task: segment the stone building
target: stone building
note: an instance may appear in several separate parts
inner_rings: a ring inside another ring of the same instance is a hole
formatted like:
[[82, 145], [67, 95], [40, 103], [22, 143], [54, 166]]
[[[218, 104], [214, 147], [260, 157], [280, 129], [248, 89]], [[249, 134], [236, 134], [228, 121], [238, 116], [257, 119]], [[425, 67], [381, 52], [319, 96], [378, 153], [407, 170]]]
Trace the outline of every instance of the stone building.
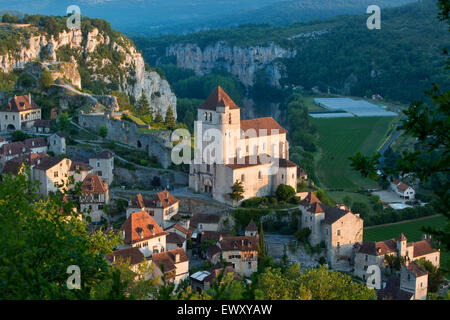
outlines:
[[36, 120], [41, 120], [41, 109], [32, 99], [30, 94], [22, 96], [14, 96], [0, 111], [0, 131], [14, 131], [19, 130], [28, 129], [32, 128]]
[[46, 139], [41, 137], [36, 137], [38, 138], [33, 138], [25, 139], [23, 142], [28, 149], [29, 149], [31, 153], [46, 153], [48, 150], [47, 140]]
[[38, 180], [40, 189], [39, 188], [39, 192], [45, 196], [49, 196], [49, 193], [54, 193], [59, 190], [67, 190], [69, 184], [69, 180], [68, 173], [72, 163], [70, 159], [64, 158], [47, 157], [41, 159], [39, 164], [35, 165], [32, 174], [34, 180]]
[[178, 213], [179, 207], [179, 200], [174, 197], [169, 191], [165, 190], [159, 192], [150, 200], [145, 200], [141, 194], [138, 194], [131, 202], [127, 210], [127, 217], [133, 212], [140, 211], [144, 210], [150, 214], [161, 227], [166, 228], [170, 225], [175, 224], [169, 220]]
[[257, 272], [258, 264], [258, 237], [239, 236], [231, 237], [225, 237], [221, 236], [217, 245], [220, 248], [222, 259], [228, 263], [230, 263], [234, 270], [240, 275], [244, 277], [250, 277], [253, 273]]
[[357, 246], [355, 256], [355, 265], [354, 274], [360, 278], [365, 279], [368, 266], [373, 265], [379, 266], [381, 270], [387, 271], [387, 264], [385, 260], [386, 255], [392, 255], [403, 258], [403, 260], [411, 262], [419, 260], [423, 258], [431, 262], [435, 267], [439, 268], [440, 264], [440, 250], [433, 248], [433, 242], [424, 235], [423, 240], [415, 242], [407, 242], [407, 238], [402, 234], [396, 239], [391, 239], [377, 242], [365, 241], [359, 246]]
[[83, 162], [79, 161], [72, 161], [71, 166], [69, 172], [69, 176], [73, 176], [75, 183], [84, 181], [87, 176], [92, 173], [92, 167]]
[[54, 134], [53, 134], [49, 137], [49, 141], [48, 145], [49, 151], [53, 152], [56, 155], [66, 154], [66, 138], [67, 134], [63, 132], [58, 132]]
[[354, 257], [354, 246], [363, 241], [363, 219], [357, 214], [352, 213], [349, 208], [342, 205], [333, 207], [324, 204], [310, 191], [305, 198], [300, 201], [300, 209], [302, 212], [301, 222], [302, 228], [308, 228], [312, 231], [308, 240], [313, 247], [323, 242], [327, 250], [327, 260], [329, 265], [335, 268], [342, 267], [349, 267], [353, 265]]
[[6, 174], [10, 173], [14, 176], [20, 174], [24, 172], [24, 167], [29, 166], [32, 174], [35, 165], [39, 164], [41, 159], [44, 158], [49, 157], [49, 155], [45, 153], [31, 153], [26, 155], [17, 157], [7, 161], [3, 167], [2, 174]]
[[[194, 161], [190, 164], [189, 187], [196, 192], [211, 194], [213, 198], [221, 202], [234, 204], [229, 195], [232, 186], [238, 181], [242, 182], [244, 189], [244, 199], [272, 194], [281, 183], [297, 188], [297, 165], [289, 160], [289, 146], [286, 136], [287, 131], [282, 127], [271, 117], [260, 118], [245, 120], [240, 120], [240, 109], [224, 91], [219, 85], [198, 109], [197, 118], [195, 125], [196, 136], [201, 137], [197, 142]], [[211, 141], [217, 144], [215, 148]]]
[[89, 174], [83, 181], [81, 188], [81, 195], [79, 200], [80, 210], [85, 216], [90, 216], [93, 223], [99, 223], [101, 219], [104, 214], [104, 207], [109, 204], [109, 194], [108, 185], [100, 179], [99, 175], [93, 174]]
[[420, 267], [419, 265], [414, 262], [408, 262], [402, 265], [399, 276], [397, 275], [390, 277], [384, 285], [384, 287], [377, 291], [378, 300], [426, 300], [428, 289], [428, 272]]
[[107, 150], [103, 150], [103, 151], [94, 156], [89, 159], [89, 164], [93, 169], [93, 173], [97, 174], [101, 179], [109, 185], [112, 183], [114, 176], [113, 172], [114, 168], [114, 155], [111, 151]]
[[139, 248], [145, 257], [150, 257], [152, 254], [166, 251], [166, 237], [168, 233], [164, 231], [146, 211], [141, 211], [132, 213], [121, 227], [121, 232], [125, 247], [135, 247]]
[[0, 148], [0, 165], [2, 168], [4, 164], [8, 161], [12, 159], [17, 157], [26, 155], [31, 153], [31, 150], [22, 142], [13, 142], [11, 143], [3, 144]]

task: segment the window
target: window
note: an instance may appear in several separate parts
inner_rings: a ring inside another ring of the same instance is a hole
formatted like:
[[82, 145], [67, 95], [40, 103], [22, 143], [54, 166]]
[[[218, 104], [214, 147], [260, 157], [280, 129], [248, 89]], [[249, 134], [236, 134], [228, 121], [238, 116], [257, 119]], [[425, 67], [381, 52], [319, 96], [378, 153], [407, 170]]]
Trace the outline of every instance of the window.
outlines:
[[244, 182], [245, 180], [245, 176], [243, 173], [241, 176], [241, 181]]
[[232, 117], [230, 112], [229, 117], [229, 124], [233, 123], [232, 122]]
[[54, 182], [54, 187], [57, 188], [58, 186], [58, 182]]
[[9, 119], [8, 118], [8, 115], [5, 115], [5, 120]]
[[366, 253], [365, 257], [365, 261], [368, 261], [368, 255]]
[[100, 162], [97, 162], [97, 167], [100, 167]]
[[103, 210], [104, 206], [102, 205], [98, 205], [98, 208], [99, 210]]
[[209, 120], [211, 123], [212, 119], [212, 113], [209, 113]]
[[206, 111], [204, 114], [204, 120], [207, 121], [207, 116], [208, 116]]
[[341, 230], [337, 230], [337, 235], [340, 236], [341, 234]]
[[282, 174], [282, 179], [284, 179], [284, 174]]
[[337, 247], [340, 247], [340, 242], [337, 242]]
[[97, 171], [97, 175], [100, 176], [102, 176], [102, 171]]
[[248, 262], [248, 268], [251, 269], [251, 262]]
[[258, 174], [258, 179], [260, 179], [261, 181], [262, 177], [262, 173], [260, 170]]
[[54, 175], [55, 178], [58, 177], [58, 171], [56, 171], [55, 170]]

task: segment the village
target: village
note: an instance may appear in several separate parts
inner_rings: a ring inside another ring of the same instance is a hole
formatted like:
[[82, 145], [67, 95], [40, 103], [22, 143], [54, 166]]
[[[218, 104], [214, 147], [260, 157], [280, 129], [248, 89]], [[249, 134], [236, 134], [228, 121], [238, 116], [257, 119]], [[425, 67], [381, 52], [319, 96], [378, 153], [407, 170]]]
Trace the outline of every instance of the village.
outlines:
[[[34, 102], [31, 95], [15, 96], [0, 108], [0, 169], [3, 175], [29, 174], [30, 179], [37, 181], [42, 197], [64, 191], [64, 201], [73, 201], [77, 206], [76, 218], [86, 220], [91, 230], [103, 229], [120, 235], [123, 242], [114, 252], [106, 257], [112, 265], [126, 261], [135, 272], [143, 265], [151, 265], [145, 277], [164, 278], [177, 286], [188, 282], [197, 293], [208, 290], [215, 282], [219, 273], [232, 274], [235, 279], [250, 282], [252, 275], [258, 272], [259, 257], [269, 255], [279, 260], [298, 262], [305, 268], [313, 268], [322, 265], [351, 275], [355, 281], [362, 282], [375, 289], [379, 299], [423, 300], [427, 298], [429, 274], [417, 262], [425, 260], [440, 268], [440, 252], [431, 236], [424, 234], [422, 240], [414, 242], [408, 240], [402, 232], [395, 238], [382, 241], [363, 241], [364, 219], [344, 204], [329, 205], [320, 200], [313, 191], [297, 192], [298, 183], [309, 181], [305, 171], [289, 159], [289, 145], [286, 135], [287, 131], [271, 117], [240, 120], [240, 109], [219, 85], [198, 108], [197, 119], [202, 125], [202, 137], [212, 128], [221, 133], [224, 141], [230, 132], [235, 132], [236, 139], [222, 146], [221, 159], [210, 162], [205, 159], [200, 163], [190, 163], [186, 179], [178, 179], [178, 183], [160, 183], [150, 190], [124, 187], [124, 177], [118, 182], [117, 156], [112, 150], [92, 148], [88, 157], [80, 157], [68, 144], [68, 132], [53, 132], [49, 120], [41, 120], [41, 107]], [[233, 212], [242, 202], [256, 198], [265, 199], [276, 198], [294, 204], [279, 211], [284, 217], [279, 220], [285, 224], [292, 223], [294, 229], [301, 233], [302, 243], [308, 243], [304, 247], [291, 238], [287, 241], [277, 237], [277, 233], [264, 233], [263, 222], [276, 212], [271, 209], [268, 216], [238, 220]], [[160, 161], [167, 161], [167, 145], [155, 142], [154, 136], [138, 133], [127, 124], [126, 132], [135, 132], [137, 136], [129, 139], [115, 131], [106, 137], [150, 154], [157, 152]], [[104, 114], [80, 115], [77, 126], [94, 132], [102, 125], [125, 127], [121, 120], [114, 116], [114, 110], [108, 109]], [[405, 200], [415, 200], [415, 189], [395, 177], [385, 194]], [[13, 142], [16, 131], [23, 131], [28, 137]], [[378, 267], [380, 281], [373, 281], [373, 266]], [[241, 131], [254, 130], [256, 135], [241, 135]], [[71, 193], [78, 184], [82, 188], [79, 194]], [[140, 178], [151, 181], [155, 176], [148, 175]], [[168, 162], [161, 171], [170, 170]], [[266, 161], [259, 161], [263, 155]], [[286, 250], [294, 242], [294, 247]]]

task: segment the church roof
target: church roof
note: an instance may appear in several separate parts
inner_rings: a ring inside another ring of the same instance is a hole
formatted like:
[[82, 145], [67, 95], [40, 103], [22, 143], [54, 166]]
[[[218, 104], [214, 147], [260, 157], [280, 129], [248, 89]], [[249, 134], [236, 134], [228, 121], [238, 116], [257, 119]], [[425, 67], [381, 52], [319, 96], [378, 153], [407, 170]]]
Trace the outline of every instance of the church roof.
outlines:
[[[287, 130], [282, 127], [278, 122], [271, 117], [265, 117], [261, 118], [257, 118], [246, 120], [240, 120], [240, 127], [244, 132], [244, 133], [251, 129], [255, 129], [256, 136], [260, 137], [261, 136], [265, 136], [275, 134], [280, 134], [287, 133]], [[244, 137], [247, 138], [249, 137]]]
[[219, 86], [218, 85], [210, 95], [203, 103], [199, 108], [200, 109], [211, 110], [215, 111], [218, 107], [222, 107], [227, 106], [231, 109], [239, 109], [239, 108], [223, 89]]

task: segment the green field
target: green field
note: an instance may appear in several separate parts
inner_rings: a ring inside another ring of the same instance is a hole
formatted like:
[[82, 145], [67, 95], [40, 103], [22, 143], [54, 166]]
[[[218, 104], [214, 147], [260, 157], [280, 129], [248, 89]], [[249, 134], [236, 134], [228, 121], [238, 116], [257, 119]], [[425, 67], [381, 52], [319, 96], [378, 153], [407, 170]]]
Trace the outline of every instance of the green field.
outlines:
[[352, 170], [349, 162], [348, 157], [360, 152], [367, 155], [376, 151], [382, 144], [393, 130], [394, 125], [399, 117], [357, 117], [353, 118], [311, 119], [312, 124], [318, 128], [319, 138], [318, 144], [321, 151], [316, 164], [316, 171], [320, 181], [321, 186], [326, 189], [358, 190], [360, 187], [369, 188], [376, 186], [375, 182], [361, 177], [359, 173]]
[[[364, 229], [364, 241], [377, 241], [386, 240], [398, 237], [403, 232], [409, 241], [417, 241], [421, 240], [422, 234], [425, 232], [421, 231], [421, 227], [434, 227], [439, 228], [445, 225], [447, 221], [446, 217], [440, 216], [438, 217], [434, 217], [427, 219], [402, 223], [393, 225], [376, 227], [368, 229]], [[450, 266], [450, 252], [441, 252], [441, 266]], [[450, 277], [450, 274], [447, 274], [447, 277]]]

